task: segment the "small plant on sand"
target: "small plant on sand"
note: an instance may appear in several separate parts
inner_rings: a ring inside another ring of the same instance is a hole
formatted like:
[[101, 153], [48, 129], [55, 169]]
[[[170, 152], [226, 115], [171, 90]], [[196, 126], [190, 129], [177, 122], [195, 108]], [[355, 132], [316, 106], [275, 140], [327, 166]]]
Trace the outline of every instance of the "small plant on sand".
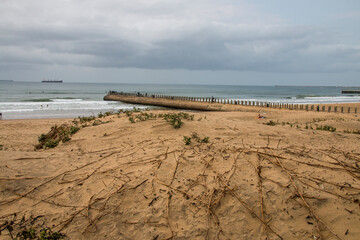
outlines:
[[105, 116], [109, 116], [113, 114], [113, 112], [109, 111], [104, 113]]
[[198, 134], [195, 132], [193, 132], [191, 136], [192, 139], [194, 139], [199, 143], [209, 143], [209, 139], [211, 138], [208, 137], [200, 138]]
[[336, 128], [332, 126], [326, 125], [322, 126], [320, 126], [316, 127], [316, 130], [320, 130], [334, 132], [336, 131]]
[[[15, 224], [14, 221], [5, 221], [5, 223], [1, 224], [0, 227], [0, 235], [2, 235], [2, 231], [8, 231], [9, 234], [11, 239], [22, 240], [58, 240], [63, 239], [67, 236], [59, 232], [54, 232], [49, 228], [47, 227], [40, 230], [39, 235], [34, 227], [30, 227], [24, 226], [22, 222], [18, 224]], [[25, 221], [25, 218], [23, 218], [22, 221]], [[15, 236], [14, 238], [14, 234], [16, 234]]]
[[326, 121], [326, 119], [316, 118], [314, 118], [313, 121], [316, 122]]
[[268, 122], [264, 123], [264, 125], [274, 126], [278, 124], [277, 123], [271, 120]]
[[204, 143], [209, 143], [209, 137], [203, 137], [205, 138], [201, 139], [201, 142]]
[[5, 150], [7, 149], [3, 146], [5, 145], [0, 144], [0, 152], [1, 150]]
[[83, 117], [79, 117], [81, 116], [78, 117], [81, 124], [95, 120], [95, 116]]
[[130, 115], [129, 120], [131, 123], [135, 123], [136, 122], [132, 116], [131, 117]]
[[64, 136], [61, 141], [64, 143], [70, 141], [71, 139], [69, 135], [70, 134], [68, 134]]
[[36, 239], [37, 235], [36, 237], [36, 230], [35, 230], [31, 228], [24, 230], [21, 232], [20, 231], [17, 235], [16, 234], [17, 238], [24, 239]]
[[178, 114], [166, 114], [164, 115], [164, 119], [168, 122], [176, 129], [180, 128], [181, 127], [183, 123], [181, 119], [181, 117], [182, 117], [180, 113]]
[[50, 139], [46, 141], [43, 147], [45, 149], [49, 148], [53, 148], [57, 146], [59, 142], [58, 140], [54, 140]]
[[358, 134], [360, 134], [360, 130], [352, 130], [346, 129], [348, 130], [343, 130], [344, 133]]
[[71, 126], [70, 129], [70, 135], [72, 135], [79, 131], [81, 129], [79, 127], [75, 126]]
[[97, 119], [93, 122], [93, 124], [91, 125], [96, 126], [101, 125], [103, 122], [101, 120]]
[[59, 143], [60, 141], [65, 142], [70, 140], [70, 126], [64, 124], [60, 126], [54, 125], [56, 126], [51, 127], [51, 130], [46, 134], [41, 134], [38, 138], [39, 144], [35, 145], [35, 149], [39, 149], [44, 148], [44, 149], [56, 147]]
[[135, 112], [140, 112], [142, 110], [139, 108], [133, 107], [132, 111]]
[[180, 128], [181, 127], [183, 123], [181, 119], [182, 118], [175, 118], [169, 121], [172, 126], [176, 129]]
[[15, 239], [27, 239], [34, 240], [32, 239], [41, 240], [57, 240], [62, 239], [66, 236], [65, 235], [57, 232], [52, 232], [50, 228], [47, 228], [41, 229], [39, 234], [36, 233], [36, 230], [35, 230], [31, 228], [30, 229], [24, 230], [16, 235], [17, 238]]
[[104, 113], [103, 115], [101, 111], [98, 115], [98, 118], [102, 118], [105, 117]]
[[185, 145], [190, 145], [191, 143], [191, 137], [184, 136], [183, 139], [185, 143]]
[[39, 143], [40, 142], [44, 142], [46, 139], [46, 134], [41, 134], [38, 138]]

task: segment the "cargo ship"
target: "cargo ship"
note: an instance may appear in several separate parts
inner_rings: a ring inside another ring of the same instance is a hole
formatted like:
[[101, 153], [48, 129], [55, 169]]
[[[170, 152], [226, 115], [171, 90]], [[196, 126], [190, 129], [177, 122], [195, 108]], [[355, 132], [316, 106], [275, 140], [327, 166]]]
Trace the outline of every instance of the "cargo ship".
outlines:
[[48, 80], [44, 79], [40, 82], [45, 83], [63, 83], [63, 81], [61, 80]]
[[358, 90], [342, 90], [341, 93], [344, 94], [360, 94], [360, 89]]

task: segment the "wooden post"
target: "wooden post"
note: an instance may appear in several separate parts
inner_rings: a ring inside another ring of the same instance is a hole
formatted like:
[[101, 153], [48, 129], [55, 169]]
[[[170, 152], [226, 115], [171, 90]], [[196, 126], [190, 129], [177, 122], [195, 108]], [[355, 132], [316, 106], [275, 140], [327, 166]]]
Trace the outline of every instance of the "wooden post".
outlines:
[[334, 107], [334, 112], [337, 112], [337, 106]]
[[307, 112], [308, 110], [308, 105], [305, 105], [305, 108]]
[[328, 112], [331, 112], [331, 106], [328, 106]]
[[344, 111], [344, 107], [341, 107], [341, 113], [345, 112]]
[[322, 110], [324, 113], [325, 110], [325, 106], [322, 106]]
[[357, 113], [357, 108], [356, 106], [354, 110], [355, 114]]
[[350, 107], [348, 107], [348, 113], [350, 113]]

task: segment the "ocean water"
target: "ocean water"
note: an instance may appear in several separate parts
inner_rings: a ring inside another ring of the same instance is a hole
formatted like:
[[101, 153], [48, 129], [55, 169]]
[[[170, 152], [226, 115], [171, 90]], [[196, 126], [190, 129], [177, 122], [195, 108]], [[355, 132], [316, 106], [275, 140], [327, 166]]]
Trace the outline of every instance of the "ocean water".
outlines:
[[[279, 102], [301, 104], [332, 103], [347, 103], [360, 102], [360, 95], [345, 95], [341, 94], [341, 90], [346, 89], [358, 89], [360, 88], [331, 87], [265, 86], [240, 86], [218, 85], [186, 85], [152, 84], [97, 83], [52, 83], [30, 82], [4, 82], [0, 81], [0, 111], [5, 119], [53, 118], [69, 118], [81, 116], [97, 115], [99, 112], [114, 111], [121, 109], [132, 109], [135, 105], [112, 101], [102, 101], [108, 91], [112, 90], [120, 92], [138, 92], [152, 94], [159, 94], [179, 96], [210, 97], [239, 100], [258, 101]], [[149, 107], [142, 105], [135, 106], [141, 108]]]

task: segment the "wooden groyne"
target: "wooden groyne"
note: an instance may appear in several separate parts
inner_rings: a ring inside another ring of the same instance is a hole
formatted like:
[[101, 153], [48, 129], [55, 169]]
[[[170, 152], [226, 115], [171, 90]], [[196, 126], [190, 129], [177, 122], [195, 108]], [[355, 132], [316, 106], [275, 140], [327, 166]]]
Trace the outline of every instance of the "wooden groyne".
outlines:
[[104, 100], [113, 101], [121, 101], [127, 103], [139, 104], [146, 105], [167, 107], [171, 108], [184, 109], [206, 111], [248, 111], [250, 110], [245, 108], [250, 106], [255, 107], [278, 109], [298, 110], [324, 112], [357, 113], [358, 111], [357, 107], [349, 107], [325, 105], [309, 104], [301, 104], [279, 103], [271, 102], [249, 101], [217, 98], [211, 97], [212, 98], [197, 97], [175, 96], [171, 96], [155, 94], [150, 95], [138, 93], [127, 93], [111, 91], [104, 97]]

